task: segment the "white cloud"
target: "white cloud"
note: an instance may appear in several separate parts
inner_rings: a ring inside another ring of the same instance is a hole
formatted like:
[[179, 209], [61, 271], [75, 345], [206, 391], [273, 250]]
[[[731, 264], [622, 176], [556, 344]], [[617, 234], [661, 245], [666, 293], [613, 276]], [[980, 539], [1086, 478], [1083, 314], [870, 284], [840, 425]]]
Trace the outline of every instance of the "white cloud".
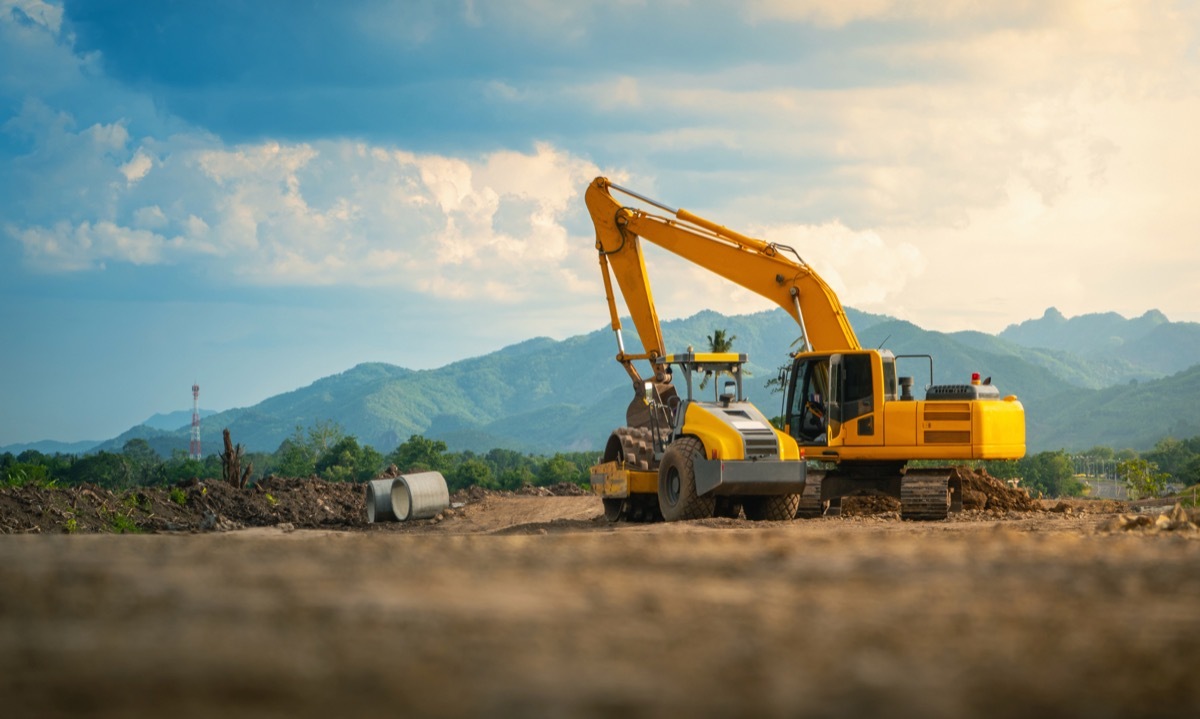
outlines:
[[133, 215], [135, 227], [152, 230], [164, 227], [168, 221], [161, 208], [155, 205], [138, 208]]
[[[87, 271], [115, 262], [182, 263], [242, 284], [406, 286], [435, 298], [555, 303], [562, 293], [599, 293], [581, 190], [599, 170], [577, 147], [592, 147], [614, 175], [635, 175], [634, 188], [655, 195], [660, 187], [685, 187], [688, 193], [662, 197], [729, 225], [796, 246], [851, 305], [905, 316], [926, 326], [1000, 328], [1008, 321], [1038, 314], [1045, 305], [1137, 312], [1154, 305], [1192, 306], [1187, 271], [1198, 271], [1192, 231], [1200, 222], [1189, 190], [1200, 182], [1200, 75], [1195, 54], [1198, 11], [1184, 4], [1068, 2], [1032, 3], [848, 1], [760, 2], [749, 4], [744, 16], [758, 23], [800, 23], [838, 29], [862, 20], [897, 24], [902, 31], [867, 46], [832, 42], [827, 61], [864, 71], [859, 81], [808, 83], [806, 73], [824, 71], [808, 57], [749, 57], [745, 62], [688, 66], [647, 63], [645, 70], [588, 73], [577, 86], [502, 74], [482, 85], [489, 100], [550, 110], [562, 103], [588, 107], [603, 117], [630, 117], [615, 133], [478, 153], [423, 153], [392, 143], [338, 139], [229, 145], [195, 127], [151, 137], [144, 117], [96, 117], [47, 99], [30, 99], [3, 130], [33, 148], [13, 162], [14, 175], [36, 186], [4, 226], [41, 271]], [[761, 309], [761, 301], [697, 269], [653, 266], [657, 295], [683, 315], [705, 306], [726, 311]], [[55, 22], [51, 12], [37, 28], [4, 26], [5, 37], [56, 69], [47, 97], [63, 97], [99, 67], [96, 57], [63, 59], [71, 43], [44, 44]], [[541, 15], [540, 29], [556, 27], [602, 6], [562, 11], [533, 2], [519, 11]], [[1139, 267], [1138, 298], [1109, 291], [1128, 267]], [[1027, 292], [1012, 292], [1012, 282], [980, 282], [978, 277], [1019, 270]], [[494, 19], [484, 6], [467, 4], [462, 14], [484, 31]], [[3, 80], [10, 96], [34, 91], [20, 78]], [[436, 41], [438, 28], [423, 24], [413, 43]], [[0, 49], [0, 57], [24, 63], [16, 51]], [[121, 93], [119, 107], [141, 107]], [[957, 297], [981, 296], [977, 307]]]
[[31, 22], [41, 26], [56, 34], [60, 31], [63, 13], [61, 6], [52, 4], [41, 0], [0, 0], [0, 18], [11, 19], [15, 10], [20, 13]]
[[162, 261], [164, 247], [167, 243], [162, 236], [146, 230], [136, 230], [103, 221], [98, 223], [84, 222], [77, 225], [61, 222], [49, 228], [38, 227], [19, 229], [10, 227], [9, 232], [24, 246], [28, 259], [39, 268], [57, 270], [80, 270], [102, 268], [107, 260], [127, 262], [136, 265], [156, 264]]
[[[504, 150], [472, 158], [418, 155], [397, 149], [344, 141], [287, 144], [273, 141], [227, 147], [206, 136], [182, 136], [128, 153], [129, 137], [123, 124], [97, 125], [75, 135], [69, 115], [54, 130], [42, 125], [41, 151], [53, 152], [86, 201], [85, 216], [114, 218], [101, 223], [90, 219], [46, 225], [8, 226], [9, 234], [20, 241], [30, 264], [44, 271], [102, 270], [108, 261], [161, 264], [212, 257], [214, 274], [232, 275], [243, 284], [304, 285], [406, 285], [434, 296], [517, 301], [539, 285], [532, 279], [562, 272], [571, 247], [566, 219], [580, 212], [582, 190], [597, 170], [591, 163], [541, 143], [529, 154]], [[121, 184], [107, 183], [89, 193], [85, 185], [105, 176], [125, 178]], [[579, 249], [590, 249], [590, 242], [580, 239]]]
[[984, 0], [749, 0], [745, 6], [744, 13], [751, 22], [789, 21], [811, 23], [820, 27], [841, 27], [857, 21], [916, 21], [932, 23], [971, 22], [981, 24], [1012, 22], [1027, 18], [1054, 14], [1066, 8], [1092, 7], [1098, 3], [1081, 0], [1011, 0], [1001, 3]]
[[765, 228], [758, 234], [780, 244], [792, 246], [810, 266], [816, 270], [839, 296], [842, 303], [867, 311], [887, 312], [896, 301], [897, 295], [907, 288], [910, 282], [922, 275], [926, 267], [926, 259], [915, 245], [904, 241], [887, 243], [876, 231], [854, 231], [835, 221], [819, 226], [788, 225]]
[[132, 159], [119, 168], [120, 172], [126, 177], [127, 182], [131, 184], [135, 183], [144, 177], [150, 170], [154, 162], [140, 147]]

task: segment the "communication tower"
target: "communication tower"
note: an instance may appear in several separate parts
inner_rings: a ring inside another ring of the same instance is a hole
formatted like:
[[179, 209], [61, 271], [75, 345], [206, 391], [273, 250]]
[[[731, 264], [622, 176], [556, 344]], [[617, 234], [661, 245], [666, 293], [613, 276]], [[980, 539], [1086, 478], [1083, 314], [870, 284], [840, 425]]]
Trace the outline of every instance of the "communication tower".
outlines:
[[198, 405], [199, 385], [194, 383], [192, 387], [193, 397], [193, 410], [191, 428], [191, 435], [189, 451], [190, 459], [201, 460], [200, 419]]

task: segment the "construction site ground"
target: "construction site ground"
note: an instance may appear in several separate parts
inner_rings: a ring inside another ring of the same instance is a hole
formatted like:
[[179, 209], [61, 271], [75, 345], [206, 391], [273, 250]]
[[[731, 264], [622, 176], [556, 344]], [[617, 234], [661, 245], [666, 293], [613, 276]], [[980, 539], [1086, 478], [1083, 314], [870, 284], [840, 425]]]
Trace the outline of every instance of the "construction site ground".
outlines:
[[599, 500], [572, 487], [456, 494], [453, 506], [434, 520], [366, 524], [362, 486], [276, 479], [257, 488], [237, 489], [213, 482], [117, 494], [96, 488], [0, 490], [0, 704], [7, 717], [328, 717], [332, 716], [709, 717], [1200, 716], [1200, 531], [1187, 510], [1102, 500], [1034, 501], [987, 481], [968, 485], [969, 510], [939, 522], [903, 522], [890, 498], [849, 499], [842, 516], [774, 523], [729, 519], [649, 524], [606, 523]]

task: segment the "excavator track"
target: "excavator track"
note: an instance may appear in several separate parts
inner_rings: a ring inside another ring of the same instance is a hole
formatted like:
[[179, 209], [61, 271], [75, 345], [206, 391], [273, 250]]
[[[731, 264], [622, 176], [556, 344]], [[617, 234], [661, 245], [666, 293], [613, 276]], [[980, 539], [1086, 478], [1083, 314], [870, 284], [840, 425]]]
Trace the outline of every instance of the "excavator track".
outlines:
[[950, 471], [943, 469], [908, 469], [903, 478], [900, 486], [901, 518], [907, 520], [928, 521], [945, 520], [951, 507]]
[[827, 505], [822, 498], [822, 483], [826, 472], [809, 470], [806, 476], [804, 488], [801, 494], [799, 505], [795, 515], [798, 518], [817, 518], [823, 516]]

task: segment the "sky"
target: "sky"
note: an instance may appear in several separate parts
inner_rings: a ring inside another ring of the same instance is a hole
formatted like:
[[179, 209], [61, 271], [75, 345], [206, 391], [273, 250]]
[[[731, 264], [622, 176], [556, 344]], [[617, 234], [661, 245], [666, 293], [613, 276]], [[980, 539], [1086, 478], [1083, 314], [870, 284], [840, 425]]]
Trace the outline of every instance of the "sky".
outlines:
[[[748, 234], [793, 246], [854, 309], [898, 317], [932, 330], [996, 332], [1055, 307], [1067, 316], [1114, 311], [1130, 318], [1156, 308], [1175, 321], [1200, 322], [1200, 3], [1147, 0], [717, 0], [293, 1], [0, 0], [0, 443], [109, 439], [157, 412], [191, 409], [193, 381], [205, 409], [244, 407], [369, 361], [430, 369], [542, 335], [560, 339], [604, 328], [609, 320], [582, 191], [598, 174]], [[764, 300], [665, 254], [647, 253], [660, 317], [687, 317], [704, 308], [736, 315], [770, 308]]]

